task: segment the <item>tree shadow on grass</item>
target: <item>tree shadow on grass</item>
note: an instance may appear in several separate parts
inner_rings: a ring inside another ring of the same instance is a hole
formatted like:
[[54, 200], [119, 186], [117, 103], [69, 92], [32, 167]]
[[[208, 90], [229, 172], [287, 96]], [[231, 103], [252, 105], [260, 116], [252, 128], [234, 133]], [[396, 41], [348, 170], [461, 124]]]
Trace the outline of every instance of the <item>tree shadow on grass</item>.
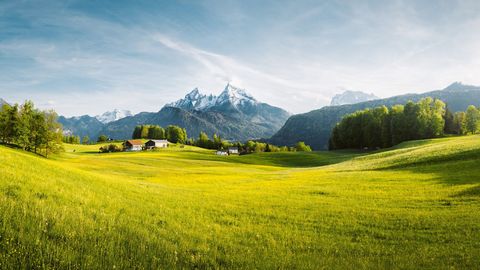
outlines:
[[250, 165], [259, 165], [292, 168], [302, 168], [326, 166], [346, 161], [361, 155], [361, 154], [345, 152], [332, 152], [321, 151], [317, 152], [287, 152], [265, 153], [256, 153], [238, 156], [217, 156], [213, 153], [191, 153], [184, 157], [189, 159], [211, 161]]
[[431, 164], [426, 163], [422, 163], [415, 166], [409, 166], [403, 169], [399, 168], [395, 168], [394, 170], [399, 171], [407, 171], [415, 173], [419, 173], [432, 174], [437, 176], [435, 180], [444, 184], [452, 185], [456, 185], [475, 184], [480, 183], [480, 168], [478, 159], [466, 159], [464, 160], [456, 160], [440, 162], [431, 163]]
[[480, 197], [480, 185], [478, 185], [464, 190], [453, 195], [450, 197]]

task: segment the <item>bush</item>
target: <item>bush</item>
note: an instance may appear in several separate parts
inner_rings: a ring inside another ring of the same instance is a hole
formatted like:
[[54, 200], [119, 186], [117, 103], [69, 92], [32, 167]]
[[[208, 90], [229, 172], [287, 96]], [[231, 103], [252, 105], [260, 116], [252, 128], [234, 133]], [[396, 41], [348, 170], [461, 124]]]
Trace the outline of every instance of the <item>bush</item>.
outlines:
[[99, 150], [102, 154], [103, 153], [120, 152], [123, 151], [123, 148], [119, 146], [114, 144], [109, 144], [111, 145], [106, 145], [99, 148]]
[[98, 143], [104, 142], [108, 141], [109, 138], [105, 135], [100, 135], [97, 140]]
[[295, 150], [301, 152], [299, 151], [310, 152], [312, 151], [310, 146], [307, 145], [303, 142], [298, 142], [295, 146]]

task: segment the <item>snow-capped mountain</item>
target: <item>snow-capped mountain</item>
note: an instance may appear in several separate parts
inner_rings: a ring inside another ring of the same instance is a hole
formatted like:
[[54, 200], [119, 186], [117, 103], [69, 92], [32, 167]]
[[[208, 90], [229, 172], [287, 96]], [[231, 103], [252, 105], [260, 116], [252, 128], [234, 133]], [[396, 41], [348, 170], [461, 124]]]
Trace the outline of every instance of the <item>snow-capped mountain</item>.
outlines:
[[378, 99], [378, 97], [373, 94], [369, 94], [359, 91], [352, 91], [348, 90], [340, 94], [335, 95], [332, 99], [330, 105], [333, 106], [343, 105], [350, 104], [354, 104], [367, 101]]
[[178, 125], [185, 128], [189, 136], [196, 137], [201, 132], [206, 132], [210, 137], [215, 133], [223, 138], [233, 140], [244, 140], [269, 137], [279, 129], [290, 115], [289, 113], [279, 108], [258, 101], [250, 95], [244, 90], [228, 84], [218, 96], [203, 94], [196, 88], [186, 95], [183, 99], [167, 104], [157, 113], [145, 113], [126, 118], [106, 124], [102, 132], [112, 138], [129, 138], [135, 126], [141, 124], [156, 124], [165, 127], [169, 125]]
[[102, 115], [98, 115], [94, 117], [104, 124], [119, 120], [126, 117], [130, 116], [134, 116], [133, 115], [129, 110], [123, 110], [115, 109], [115, 110], [103, 113]]
[[224, 89], [219, 96], [201, 94], [197, 88], [194, 89], [183, 98], [175, 102], [167, 104], [166, 107], [173, 107], [180, 108], [186, 110], [190, 110], [205, 111], [217, 107], [227, 105], [231, 105], [236, 108], [245, 106], [249, 105], [252, 106], [258, 104], [258, 101], [249, 94], [244, 90], [229, 84], [224, 88]]
[[165, 105], [167, 107], [175, 107], [184, 109], [189, 110], [203, 110], [210, 107], [214, 106], [218, 97], [211, 95], [208, 96], [200, 93], [197, 87], [189, 93], [184, 98], [172, 103]]
[[215, 105], [218, 106], [229, 102], [230, 103], [236, 106], [241, 105], [247, 105], [245, 104], [253, 105], [258, 103], [254, 98], [243, 89], [238, 88], [229, 84], [227, 84], [227, 85], [223, 91], [218, 97]]
[[144, 124], [157, 125], [164, 127], [171, 125], [177, 125], [186, 129], [189, 137], [196, 137], [201, 132], [205, 132], [210, 136], [216, 134], [225, 139], [243, 141], [251, 139], [267, 138], [273, 135], [286, 121], [290, 114], [284, 110], [258, 101], [244, 90], [228, 84], [218, 96], [202, 94], [196, 87], [182, 99], [166, 105], [158, 112], [142, 112], [130, 117], [131, 113], [127, 111], [115, 110], [96, 117], [87, 116], [67, 118], [63, 117], [58, 118], [65, 130], [82, 137], [86, 135], [92, 138], [97, 138], [100, 134], [104, 134], [113, 139], [130, 139], [135, 126]]

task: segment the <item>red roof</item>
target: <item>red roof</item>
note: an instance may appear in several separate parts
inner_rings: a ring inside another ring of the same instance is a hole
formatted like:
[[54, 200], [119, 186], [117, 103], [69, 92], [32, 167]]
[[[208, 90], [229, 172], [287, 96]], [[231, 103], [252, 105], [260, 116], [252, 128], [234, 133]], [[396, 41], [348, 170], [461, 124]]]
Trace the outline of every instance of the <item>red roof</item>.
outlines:
[[127, 140], [126, 144], [127, 143], [128, 143], [132, 145], [143, 145], [143, 141], [141, 140]]

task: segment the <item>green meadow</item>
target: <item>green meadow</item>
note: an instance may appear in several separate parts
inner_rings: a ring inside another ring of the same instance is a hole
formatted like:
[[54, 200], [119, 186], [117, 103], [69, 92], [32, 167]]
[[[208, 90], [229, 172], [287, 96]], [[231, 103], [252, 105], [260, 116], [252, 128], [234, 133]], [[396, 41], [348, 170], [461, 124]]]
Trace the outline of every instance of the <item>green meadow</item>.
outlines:
[[151, 152], [98, 154], [99, 146], [65, 145], [67, 151], [49, 160], [27, 152], [0, 146], [0, 269], [22, 268], [91, 269], [162, 269], [183, 268], [218, 269], [222, 268], [265, 269], [480, 269], [480, 136], [465, 136], [403, 143], [395, 148], [373, 152], [330, 152], [264, 153], [229, 157], [215, 156], [214, 152], [193, 147], [177, 147]]

